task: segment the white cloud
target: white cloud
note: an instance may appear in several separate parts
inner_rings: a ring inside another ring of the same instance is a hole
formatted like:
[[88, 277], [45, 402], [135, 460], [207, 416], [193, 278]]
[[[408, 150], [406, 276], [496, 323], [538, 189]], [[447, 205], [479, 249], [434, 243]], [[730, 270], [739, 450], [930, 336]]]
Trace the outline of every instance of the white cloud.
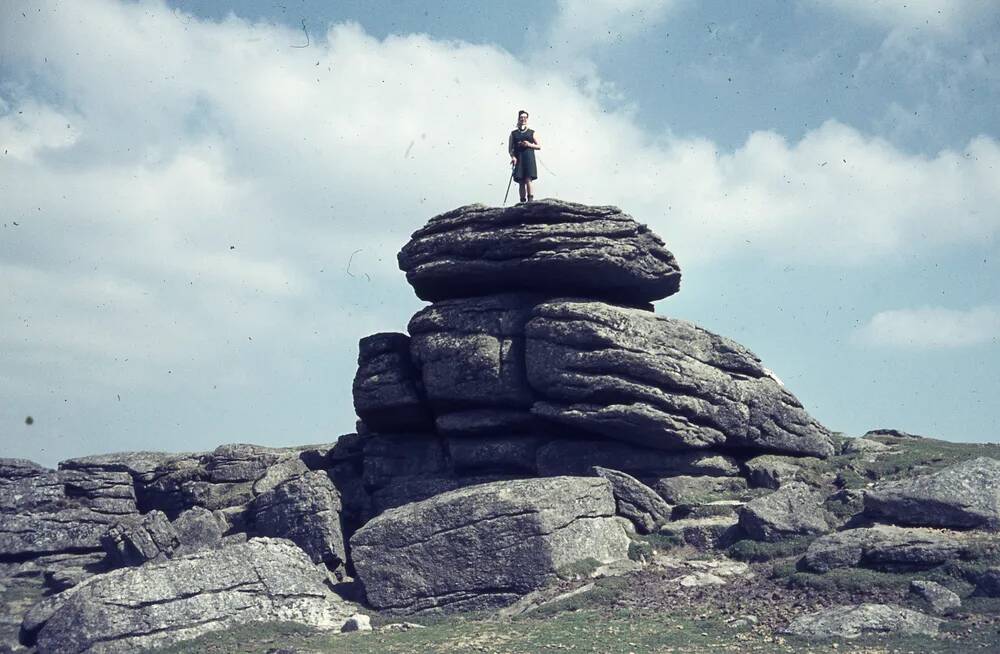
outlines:
[[548, 44], [568, 54], [581, 54], [592, 47], [610, 44], [624, 40], [641, 31], [654, 28], [662, 21], [670, 10], [679, 4], [679, 0], [557, 0], [557, 13], [548, 32]]
[[[156, 2], [87, 1], [33, 5], [37, 12], [0, 8], [0, 56], [11, 80], [0, 87], [0, 190], [3, 200], [0, 270], [10, 282], [0, 298], [0, 351], [5, 353], [4, 391], [28, 399], [55, 383], [73, 384], [83, 404], [121, 382], [148, 394], [151, 405], [167, 387], [183, 403], [206, 380], [235, 380], [251, 393], [300, 388], [306, 394], [321, 378], [329, 401], [314, 409], [333, 434], [351, 426], [350, 388], [356, 339], [375, 330], [402, 329], [417, 303], [395, 265], [395, 254], [411, 232], [433, 214], [472, 202], [500, 204], [507, 181], [506, 134], [518, 108], [528, 108], [543, 143], [538, 194], [589, 203], [618, 204], [664, 236], [682, 264], [751, 252], [771, 259], [844, 265], [991, 237], [1000, 231], [1000, 145], [987, 136], [933, 157], [913, 156], [833, 121], [791, 144], [772, 132], [756, 132], [735, 152], [722, 152], [707, 139], [652, 138], [622, 111], [609, 111], [564, 72], [533, 69], [499, 48], [411, 35], [375, 39], [355, 24], [336, 24], [303, 49], [297, 30], [231, 17], [217, 24], [177, 13]], [[663, 17], [671, 2], [620, 9], [598, 2], [590, 19], [575, 5], [564, 5], [557, 31], [575, 26], [582, 43], [603, 40], [594, 30], [613, 24], [621, 34]], [[247, 420], [266, 431], [281, 423], [259, 404], [249, 408]]]
[[988, 15], [996, 10], [994, 3], [987, 0], [806, 0], [812, 4], [828, 7], [845, 13], [863, 22], [869, 22], [885, 27], [924, 30], [934, 33], [954, 33], [978, 18]]
[[984, 305], [966, 310], [959, 310], [929, 306], [913, 309], [886, 310], [878, 313], [857, 332], [857, 338], [862, 342], [876, 345], [903, 348], [957, 348], [997, 342], [1000, 337], [1000, 306]]

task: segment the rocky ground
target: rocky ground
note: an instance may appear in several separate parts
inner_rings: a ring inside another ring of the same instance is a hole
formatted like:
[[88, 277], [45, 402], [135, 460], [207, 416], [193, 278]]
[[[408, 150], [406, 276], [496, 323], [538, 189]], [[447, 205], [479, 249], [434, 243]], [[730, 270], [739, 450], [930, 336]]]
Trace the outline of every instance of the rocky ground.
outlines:
[[201, 453], [118, 453], [62, 461], [54, 471], [19, 459], [0, 459], [0, 651], [113, 654], [153, 649], [176, 652], [389, 652], [946, 651], [997, 650], [1000, 590], [1000, 445], [948, 443], [885, 429], [850, 438], [822, 426], [753, 352], [731, 339], [653, 311], [652, 303], [680, 290], [680, 267], [660, 238], [615, 207], [594, 207], [549, 200], [500, 209], [472, 205], [432, 218], [399, 253], [399, 264], [419, 297], [433, 302], [410, 318], [407, 333], [377, 333], [361, 339], [354, 388], [357, 429], [328, 444], [279, 449], [234, 443]]

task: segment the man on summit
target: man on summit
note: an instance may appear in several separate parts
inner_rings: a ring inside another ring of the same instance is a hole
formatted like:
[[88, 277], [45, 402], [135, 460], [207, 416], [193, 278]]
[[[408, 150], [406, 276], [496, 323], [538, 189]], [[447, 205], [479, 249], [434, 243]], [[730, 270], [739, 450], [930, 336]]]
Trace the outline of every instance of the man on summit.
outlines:
[[519, 183], [520, 202], [533, 201], [531, 182], [537, 178], [537, 171], [534, 151], [541, 149], [534, 130], [527, 128], [528, 112], [521, 109], [518, 113], [517, 123], [518, 127], [510, 133], [508, 145], [508, 151], [511, 157], [512, 175], [514, 180]]

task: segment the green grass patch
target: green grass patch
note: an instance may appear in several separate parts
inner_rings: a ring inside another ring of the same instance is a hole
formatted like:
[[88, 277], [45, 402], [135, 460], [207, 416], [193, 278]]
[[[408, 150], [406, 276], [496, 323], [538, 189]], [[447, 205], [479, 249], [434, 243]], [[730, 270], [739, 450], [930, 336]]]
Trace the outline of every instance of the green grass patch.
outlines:
[[680, 547], [685, 547], [687, 544], [681, 535], [677, 534], [660, 532], [650, 534], [633, 536], [633, 541], [637, 543], [644, 543], [649, 545], [653, 551], [664, 551]]
[[863, 593], [878, 589], [906, 590], [912, 580], [928, 578], [922, 573], [894, 573], [858, 568], [843, 568], [832, 570], [824, 574], [819, 574], [797, 571], [788, 576], [788, 583], [789, 587], [806, 588], [827, 592], [840, 590], [858, 593]]
[[732, 558], [747, 562], [764, 562], [803, 554], [815, 537], [807, 536], [770, 543], [748, 540], [741, 540], [728, 547], [727, 554]]

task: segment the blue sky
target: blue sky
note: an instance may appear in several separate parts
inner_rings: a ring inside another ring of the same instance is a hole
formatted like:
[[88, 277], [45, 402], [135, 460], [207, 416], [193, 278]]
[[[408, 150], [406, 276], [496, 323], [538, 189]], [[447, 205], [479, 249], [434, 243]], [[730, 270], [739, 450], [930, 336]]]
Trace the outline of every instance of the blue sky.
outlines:
[[0, 10], [0, 270], [7, 283], [0, 290], [0, 453], [48, 462], [88, 453], [137, 449], [202, 450], [233, 441], [281, 445], [330, 441], [354, 428], [350, 392], [359, 337], [377, 331], [401, 331], [420, 305], [395, 265], [395, 254], [411, 232], [434, 214], [471, 202], [500, 203], [506, 183], [505, 137], [517, 109], [528, 108], [544, 145], [538, 195], [620, 206], [663, 236], [685, 271], [681, 293], [657, 304], [657, 312], [695, 321], [750, 346], [828, 428], [856, 435], [875, 427], [892, 427], [954, 440], [1000, 440], [1000, 292], [997, 235], [1000, 230], [1000, 6], [974, 0], [804, 0], [746, 3], [682, 0], [558, 2], [132, 2], [84, 0], [4, 5]]

